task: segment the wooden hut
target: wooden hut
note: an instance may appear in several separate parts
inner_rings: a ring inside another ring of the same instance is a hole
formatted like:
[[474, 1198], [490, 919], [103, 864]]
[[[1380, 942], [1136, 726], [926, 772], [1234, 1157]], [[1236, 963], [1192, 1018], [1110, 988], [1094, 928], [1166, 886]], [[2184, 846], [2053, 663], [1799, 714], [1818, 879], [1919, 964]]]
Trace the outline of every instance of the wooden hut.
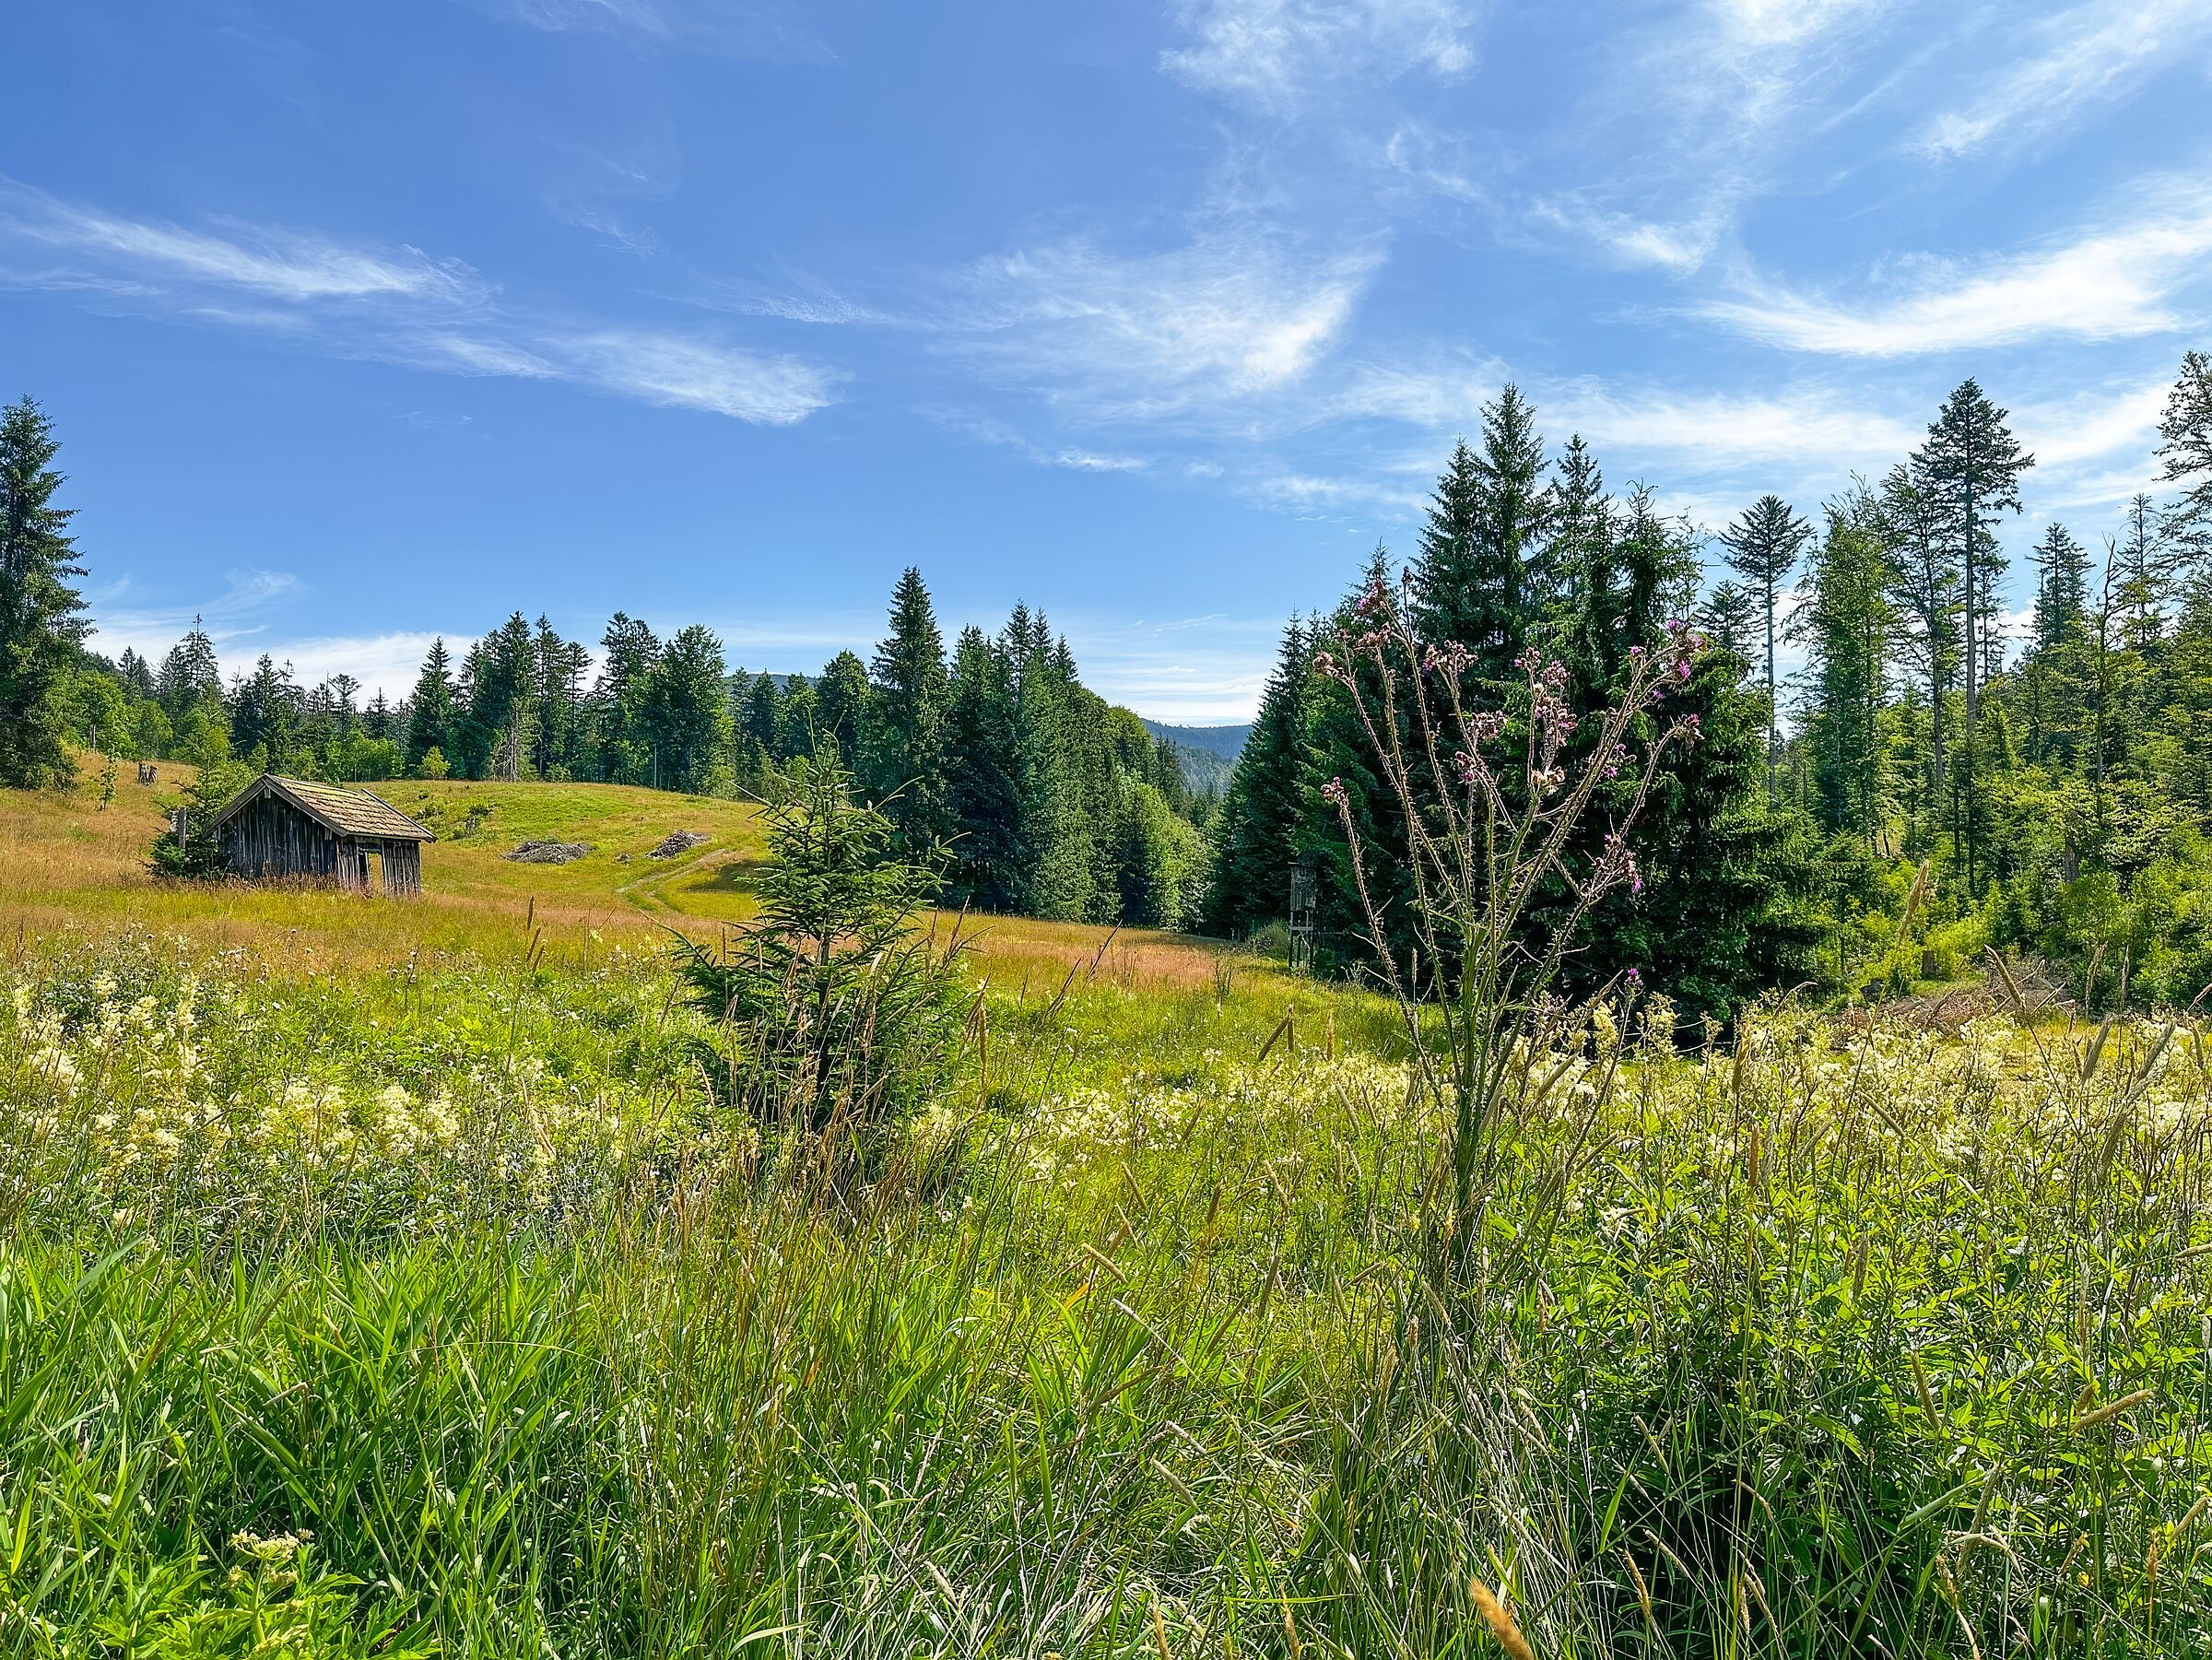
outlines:
[[371, 855], [381, 864], [383, 892], [394, 895], [420, 893], [420, 845], [437, 839], [431, 832], [371, 792], [265, 773], [221, 811], [213, 826], [222, 857], [229, 871], [244, 877], [302, 879], [366, 893], [374, 891]]

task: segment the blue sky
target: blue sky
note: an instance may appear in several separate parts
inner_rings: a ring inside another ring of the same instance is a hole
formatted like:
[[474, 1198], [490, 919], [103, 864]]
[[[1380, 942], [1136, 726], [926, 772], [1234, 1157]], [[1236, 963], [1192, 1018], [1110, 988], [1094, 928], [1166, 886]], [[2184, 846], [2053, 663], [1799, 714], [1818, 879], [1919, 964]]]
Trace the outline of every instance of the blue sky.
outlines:
[[102, 649], [163, 650], [199, 611], [232, 667], [262, 651], [403, 691], [431, 632], [470, 638], [518, 606], [594, 641], [611, 610], [718, 628], [735, 663], [792, 670], [874, 641], [896, 571], [918, 562], [947, 623], [996, 622], [1018, 596], [1047, 609], [1100, 690], [1163, 719], [1248, 714], [1286, 613], [1333, 600], [1378, 538], [1409, 551], [1422, 498], [1450, 444], [1509, 376], [1531, 394], [1554, 441], [1583, 430], [1615, 484], [1646, 480], [1670, 508], [1715, 527], [1767, 489], [1805, 508], [1904, 454], [1950, 385], [1977, 374], [2038, 456], [2016, 549], [2058, 516], [2093, 541], [2149, 475], [2155, 418], [2185, 347], [2212, 345], [2212, 0], [1938, 6], [1839, 0], [1573, 6], [1454, 0], [1096, 0], [1078, 6], [683, 0], [387, 0], [374, 6], [87, 0], [11, 18], [12, 87], [0, 112], [0, 383], [41, 398], [60, 426]]

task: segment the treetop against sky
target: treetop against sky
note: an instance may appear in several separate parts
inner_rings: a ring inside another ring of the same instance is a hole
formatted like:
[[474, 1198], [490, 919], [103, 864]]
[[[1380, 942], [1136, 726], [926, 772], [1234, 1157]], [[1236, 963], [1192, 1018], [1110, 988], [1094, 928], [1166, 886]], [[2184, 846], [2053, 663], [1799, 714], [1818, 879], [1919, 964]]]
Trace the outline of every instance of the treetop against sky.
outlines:
[[674, 626], [703, 618], [748, 666], [805, 668], [880, 634], [882, 596], [905, 564], [922, 565], [949, 624], [998, 617], [1015, 595], [1047, 606], [1101, 693], [1166, 719], [1248, 716], [1286, 611], [1333, 600], [1379, 538], [1405, 557], [1441, 463], [1505, 380], [1524, 388], [1552, 446], [1581, 430], [1614, 485], [1649, 482], [1663, 508], [1716, 530], [1769, 490], [1802, 512], [1912, 451], [1951, 387], [1977, 377], [2033, 456], [2003, 604], [2025, 613], [2034, 544], [2056, 517], [2094, 543], [2151, 477], [2159, 406], [2212, 295], [2210, 0], [2107, 0], [1965, 9], [1855, 0], [1532, 8], [1448, 0], [1215, 0], [1069, 8], [717, 0], [402, 0], [378, 8], [287, 8], [254, 0], [33, 7], [11, 22], [11, 57], [37, 67], [0, 108], [0, 285], [11, 394], [33, 393], [64, 432], [100, 651], [159, 653], [200, 614], [231, 664], [268, 652], [401, 694], [433, 634], [472, 639], [519, 604], [589, 638], [617, 607]]

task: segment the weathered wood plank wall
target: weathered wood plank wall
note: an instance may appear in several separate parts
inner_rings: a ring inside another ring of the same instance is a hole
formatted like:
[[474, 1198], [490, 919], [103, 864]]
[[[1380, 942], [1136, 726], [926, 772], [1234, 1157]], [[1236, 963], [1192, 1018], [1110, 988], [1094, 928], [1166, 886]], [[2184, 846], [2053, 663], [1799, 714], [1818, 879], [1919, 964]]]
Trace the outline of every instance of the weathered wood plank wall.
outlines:
[[338, 836], [272, 795], [251, 802], [220, 829], [224, 862], [233, 873], [251, 878], [302, 879], [364, 892], [374, 890], [367, 859], [371, 852], [381, 856], [386, 894], [417, 896], [421, 890], [420, 847], [411, 841]]

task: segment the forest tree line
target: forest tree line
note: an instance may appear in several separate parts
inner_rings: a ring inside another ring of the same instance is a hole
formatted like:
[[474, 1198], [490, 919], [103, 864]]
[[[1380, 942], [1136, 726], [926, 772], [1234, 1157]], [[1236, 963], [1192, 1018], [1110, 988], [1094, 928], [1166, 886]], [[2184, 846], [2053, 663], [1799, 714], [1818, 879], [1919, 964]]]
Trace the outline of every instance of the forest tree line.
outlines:
[[1693, 615], [1712, 643], [1676, 706], [1698, 716], [1702, 741], [1670, 759], [1637, 833], [1645, 890], [1606, 901], [1575, 961], [1591, 983], [1636, 967], [1694, 1012], [1725, 1014], [1759, 991], [1808, 982], [1839, 991], [1888, 989], [1970, 968], [1984, 946], [2039, 952], [2068, 971], [2123, 963], [2142, 997], [2186, 1001], [2212, 974], [2212, 359], [2191, 351], [2166, 401], [2156, 455], [2164, 494], [2136, 496], [2103, 525], [2044, 524], [2033, 543], [2033, 605], [2023, 627], [2007, 623], [2006, 525], [2028, 508], [2035, 467], [2000, 407], [1971, 379], [1946, 399], [1915, 452], [1808, 512], [1767, 494], [1712, 539], [1661, 513], [1645, 488], [1612, 492], [1581, 437], [1551, 452], [1527, 400], [1509, 385], [1448, 461], [1411, 559], [1400, 573], [1382, 547], [1337, 607], [1290, 620], [1249, 743], [1219, 804], [1191, 796], [1171, 749], [1082, 685], [1066, 642], [1023, 606], [995, 634], [968, 627], [947, 646], [918, 571], [904, 573], [873, 657], [840, 652], [815, 678], [733, 671], [714, 633], [695, 624], [668, 637], [618, 613], [593, 651], [520, 612], [457, 653], [434, 643], [409, 696], [394, 702], [342, 675], [306, 689], [269, 656], [228, 678], [197, 625], [158, 662], [91, 655], [51, 426], [28, 398], [0, 412], [0, 783], [64, 783], [72, 747], [358, 781], [403, 776], [602, 781], [724, 795], [752, 788], [798, 756], [835, 752], [914, 847], [949, 846], [951, 900], [1054, 917], [1198, 927], [1239, 938], [1281, 922], [1300, 872], [1312, 881], [1319, 956], [1349, 964], [1360, 949], [1347, 846], [1319, 791], [1341, 778], [1387, 873], [1391, 824], [1347, 695], [1311, 671], [1314, 652], [1359, 622], [1354, 599], [1378, 578], [1401, 581], [1422, 638], [1467, 649], [1470, 697], [1508, 703], [1518, 654], [1532, 643], [1569, 665], [1576, 706], [1594, 712], [1622, 685], [1630, 652], [1655, 649], [1670, 619]]
[[198, 622], [156, 664], [127, 649], [113, 663], [85, 653], [69, 689], [66, 723], [78, 744], [132, 756], [179, 759], [237, 781], [266, 771], [371, 784], [396, 777], [627, 783], [722, 797], [760, 791], [796, 758], [837, 758], [868, 798], [883, 804], [911, 850], [947, 849], [949, 901], [1054, 918], [1174, 927], [1190, 924], [1206, 871], [1203, 802], [1186, 789], [1171, 747], [1082, 685], [1070, 647], [1040, 613], [1019, 605], [997, 634], [968, 627], [947, 651], [921, 573], [909, 568], [892, 595], [888, 630], [869, 662], [841, 651], [814, 677], [731, 669], [715, 632], [693, 623], [663, 641], [645, 621], [617, 612], [596, 652], [519, 611], [457, 655], [435, 640], [408, 697], [394, 702], [343, 673], [308, 688], [268, 654], [226, 681], [211, 638]]
[[[1594, 714], [1619, 688], [1629, 650], [1656, 650], [1669, 618], [1694, 617], [1713, 645], [1677, 706], [1699, 715], [1703, 741], [1670, 758], [1636, 837], [1645, 891], [1606, 901], [1576, 962], [1584, 983], [1636, 968], [1694, 1011], [1725, 1014], [1756, 992], [1809, 982], [1836, 991], [1888, 990], [1971, 969], [1985, 946], [2039, 953], [2077, 979], [2093, 960], [2146, 1001], [2188, 1002], [2212, 977], [2212, 359], [2191, 351], [2167, 398], [2156, 453], [2164, 496], [2139, 495], [2087, 536], [2053, 521], [2034, 542], [2034, 607], [2024, 630], [2006, 627], [2003, 524], [2023, 512], [2032, 465], [2002, 409], [1971, 379], [1946, 399], [1919, 447], [1877, 480], [1857, 480], [1810, 515], [1768, 494], [1712, 539], [1724, 576], [1701, 596], [1700, 537], [1659, 515], [1645, 489], [1613, 496], [1579, 436], [1550, 456], [1527, 401], [1511, 386], [1487, 409], [1479, 441], [1453, 453], [1403, 580], [1419, 634], [1471, 650], [1470, 698], [1507, 702], [1518, 653], [1533, 643], [1570, 665], [1577, 709]], [[1383, 550], [1333, 612], [1290, 620], [1249, 743], [1220, 806], [1205, 922], [1238, 935], [1281, 919], [1298, 870], [1312, 874], [1318, 949], [1356, 957], [1359, 912], [1342, 833], [1319, 792], [1342, 778], [1370, 844], [1386, 846], [1391, 825], [1347, 690], [1311, 672], [1315, 650], [1360, 626], [1355, 601], [1390, 565]], [[1803, 666], [1784, 675], [1778, 660], [1794, 644]]]

